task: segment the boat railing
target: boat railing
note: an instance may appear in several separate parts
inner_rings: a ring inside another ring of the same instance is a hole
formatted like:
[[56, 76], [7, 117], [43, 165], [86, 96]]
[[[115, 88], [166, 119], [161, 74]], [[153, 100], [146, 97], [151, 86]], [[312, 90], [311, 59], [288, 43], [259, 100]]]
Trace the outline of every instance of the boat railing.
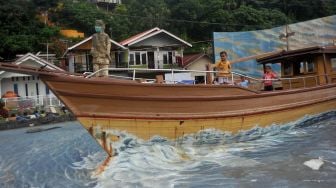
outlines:
[[126, 79], [133, 80], [148, 80], [155, 81], [155, 79], [138, 78], [136, 77], [136, 73], [152, 72], [165, 73], [169, 73], [171, 74], [171, 78], [167, 80], [164, 80], [165, 83], [178, 83], [180, 82], [175, 79], [175, 74], [178, 73], [188, 73], [186, 72], [195, 73], [203, 73], [205, 77], [204, 76], [205, 80], [204, 79], [205, 84], [207, 83], [206, 76], [207, 73], [218, 73], [218, 71], [206, 71], [194, 70], [174, 69], [154, 69], [136, 68], [104, 68], [106, 69], [101, 69], [87, 75], [86, 78], [90, 78], [97, 74], [98, 73], [105, 70], [112, 71], [127, 71], [132, 73], [132, 77], [127, 76], [113, 75], [109, 75], [109, 77], [113, 77]]
[[[157, 80], [155, 79], [140, 78], [136, 77], [136, 74], [141, 72], [142, 73], [147, 72], [170, 73], [171, 76], [170, 79], [164, 80], [162, 80], [166, 83], [180, 83], [182, 82], [176, 80], [175, 74], [178, 73], [202, 73], [204, 77], [204, 84], [208, 84], [207, 75], [205, 74], [209, 73], [213, 75], [219, 73], [219, 71], [210, 71], [194, 70], [174, 69], [156, 69], [136, 68], [104, 68], [106, 69], [101, 69], [92, 73], [93, 72], [87, 72], [83, 73], [86, 74], [86, 78], [90, 78], [95, 76], [98, 73], [105, 70], [118, 72], [127, 71], [131, 73], [132, 73], [132, 77], [128, 76], [115, 75], [109, 74], [109, 77], [119, 78], [123, 79], [134, 80], [140, 80], [153, 81]], [[229, 77], [228, 75], [229, 81], [227, 84], [229, 84], [233, 85], [236, 77], [239, 76], [243, 76], [247, 77], [251, 79], [256, 79], [239, 73], [233, 72], [231, 72]]]
[[[135, 68], [108, 68], [104, 69], [101, 69], [92, 73], [86, 73], [86, 78], [90, 78], [94, 76], [98, 73], [102, 71], [107, 70], [110, 72], [128, 72], [127, 76], [118, 74], [109, 74], [109, 77], [138, 81], [145, 83], [152, 83], [156, 82], [156, 79], [146, 78], [140, 78], [135, 76], [139, 73], [166, 73], [170, 74], [170, 78], [161, 81], [164, 83], [175, 84], [179, 84], [184, 83], [176, 79], [178, 77], [176, 73], [192, 73], [201, 74], [204, 78], [204, 84], [210, 83], [214, 85], [213, 80], [209, 81], [207, 74], [210, 74], [213, 78], [215, 74], [219, 73], [219, 71], [209, 71], [195, 70], [173, 69], [157, 69]], [[303, 88], [316, 86], [320, 85], [320, 80], [323, 79], [330, 80], [330, 75], [313, 75], [296, 77], [286, 78], [271, 79], [267, 79], [268, 81], [272, 81], [275, 86], [274, 89], [286, 89]], [[239, 82], [241, 77], [245, 77], [249, 82], [249, 89], [258, 90], [262, 90], [265, 79], [260, 78], [256, 78], [243, 74], [236, 72], [231, 72], [228, 77], [227, 85], [237, 85]], [[196, 84], [195, 81], [191, 84]], [[128, 76], [130, 74], [132, 76]], [[187, 83], [190, 84], [190, 82]]]
[[260, 85], [254, 88], [260, 88], [262, 91], [263, 82], [267, 80], [268, 81], [272, 81], [275, 86], [276, 84], [276, 87], [274, 87], [274, 91], [276, 89], [291, 89], [302, 88], [315, 87], [322, 84], [320, 80], [325, 80], [324, 83], [327, 83], [331, 81], [332, 75], [324, 74], [320, 74], [322, 75], [315, 75], [303, 76], [287, 78], [283, 78], [283, 77], [275, 79], [259, 79], [251, 77], [245, 76], [246, 77], [251, 81], [255, 83], [255, 85]]

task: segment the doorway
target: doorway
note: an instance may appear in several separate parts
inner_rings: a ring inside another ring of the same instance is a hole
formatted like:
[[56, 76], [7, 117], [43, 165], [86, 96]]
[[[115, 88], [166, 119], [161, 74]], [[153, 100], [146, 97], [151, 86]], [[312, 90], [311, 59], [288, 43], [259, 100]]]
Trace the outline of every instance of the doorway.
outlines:
[[151, 69], [155, 69], [154, 53], [155, 52], [147, 52], [148, 62], [148, 68]]

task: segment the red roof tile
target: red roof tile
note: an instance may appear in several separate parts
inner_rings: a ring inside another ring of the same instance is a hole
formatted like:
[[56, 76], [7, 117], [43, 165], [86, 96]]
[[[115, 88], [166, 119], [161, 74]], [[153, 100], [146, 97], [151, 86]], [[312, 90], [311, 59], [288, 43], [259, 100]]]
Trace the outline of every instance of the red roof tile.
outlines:
[[156, 31], [158, 31], [161, 29], [157, 27], [154, 28], [135, 35], [120, 42], [118, 42], [122, 45], [126, 45], [133, 41], [134, 41], [140, 38]]
[[183, 67], [187, 66], [196, 60], [200, 58], [201, 58], [207, 54], [201, 53], [197, 53], [199, 54], [188, 54], [183, 56], [182, 64], [182, 68]]

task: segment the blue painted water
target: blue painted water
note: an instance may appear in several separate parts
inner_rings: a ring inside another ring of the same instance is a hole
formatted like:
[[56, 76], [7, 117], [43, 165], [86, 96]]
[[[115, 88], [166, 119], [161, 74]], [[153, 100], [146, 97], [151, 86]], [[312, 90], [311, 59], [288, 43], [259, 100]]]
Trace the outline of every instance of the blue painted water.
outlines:
[[[336, 112], [330, 112], [319, 116], [307, 117], [280, 127], [275, 125], [267, 128], [257, 128], [234, 135], [216, 130], [206, 130], [194, 135], [189, 135], [174, 142], [157, 137], [149, 141], [143, 141], [125, 133], [116, 147], [118, 154], [109, 164], [104, 172], [98, 175], [95, 170], [105, 158], [106, 154], [81, 126], [77, 121], [45, 126], [43, 128], [49, 127], [60, 126], [61, 128], [35, 133], [26, 133], [28, 128], [5, 131], [0, 131], [0, 187], [104, 187], [334, 187], [336, 180]], [[318, 170], [314, 170], [303, 163], [318, 158], [324, 163]]]

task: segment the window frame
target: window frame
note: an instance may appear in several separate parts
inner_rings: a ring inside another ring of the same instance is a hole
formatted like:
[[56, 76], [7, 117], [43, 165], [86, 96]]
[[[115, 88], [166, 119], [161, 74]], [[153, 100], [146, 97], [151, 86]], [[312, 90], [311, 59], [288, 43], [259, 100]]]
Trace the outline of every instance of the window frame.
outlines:
[[[148, 60], [147, 56], [147, 52], [142, 52], [140, 56], [141, 56], [141, 63], [142, 65], [146, 65], [148, 61], [147, 58]], [[144, 59], [145, 61], [146, 62], [143, 61]]]
[[129, 56], [129, 65], [131, 66], [135, 65], [135, 54], [134, 53], [130, 53]]
[[[293, 76], [293, 63], [288, 62], [284, 62], [283, 64], [282, 62], [282, 68], [283, 76]], [[289, 72], [287, 75], [286, 67], [284, 66], [288, 65]]]
[[[336, 57], [332, 58], [330, 58], [331, 71], [334, 72], [336, 72]], [[335, 65], [333, 68], [333, 63]]]
[[141, 53], [139, 52], [135, 52], [135, 65], [141, 65]]
[[[147, 51], [133, 51], [129, 53], [129, 66], [133, 66], [146, 65], [148, 62]], [[144, 58], [146, 59], [143, 59]], [[146, 61], [143, 61], [144, 60]]]
[[[317, 72], [317, 63], [313, 61], [314, 60], [309, 58], [307, 59], [301, 59], [297, 61], [293, 62], [291, 62], [292, 66], [292, 74], [290, 75], [285, 75], [288, 76], [298, 76], [303, 75], [312, 74]], [[310, 72], [309, 70], [309, 66], [312, 65], [313, 67], [313, 68]]]
[[168, 54], [167, 53], [163, 53], [162, 56], [163, 65], [168, 65]]
[[173, 52], [169, 51], [168, 54], [168, 64], [172, 65], [173, 63]]

